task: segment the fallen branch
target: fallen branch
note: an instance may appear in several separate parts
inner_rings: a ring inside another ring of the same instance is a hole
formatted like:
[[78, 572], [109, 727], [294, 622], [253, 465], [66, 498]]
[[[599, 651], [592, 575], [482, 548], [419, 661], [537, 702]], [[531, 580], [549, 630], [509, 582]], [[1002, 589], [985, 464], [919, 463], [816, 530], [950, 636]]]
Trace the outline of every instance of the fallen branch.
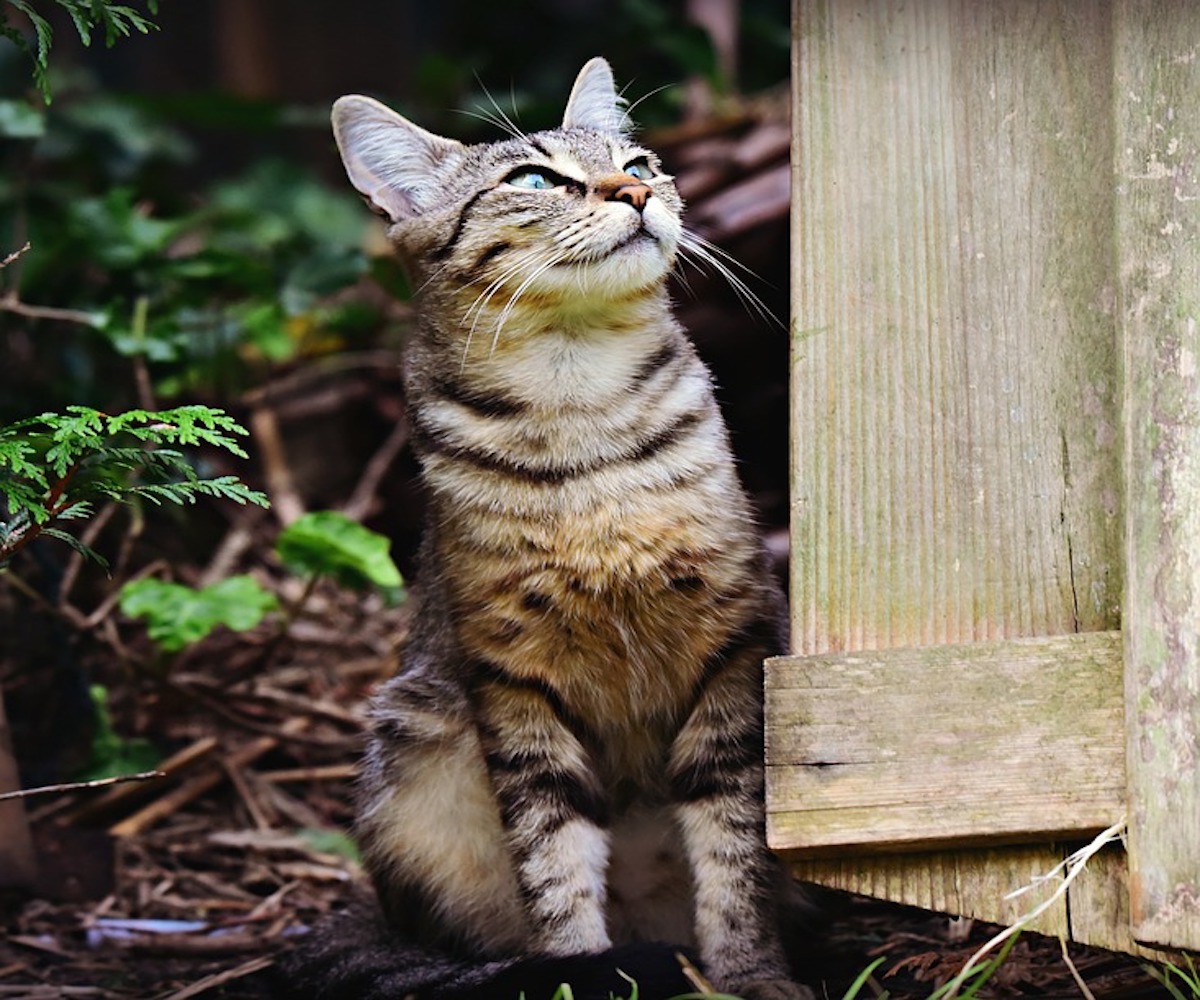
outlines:
[[260, 956], [233, 968], [210, 975], [176, 992], [163, 996], [159, 1000], [187, 1000], [232, 981], [271, 967], [274, 963], [274, 959], [264, 956]]
[[32, 319], [44, 319], [68, 322], [91, 327], [96, 326], [96, 320], [93, 314], [79, 310], [31, 305], [21, 302], [14, 291], [0, 298], [0, 310], [9, 312]]
[[[74, 808], [60, 821], [67, 824], [75, 824], [101, 814], [115, 810], [133, 796], [143, 790], [134, 785], [126, 785], [113, 789]], [[218, 746], [218, 740], [211, 735], [196, 740], [159, 763], [159, 771], [169, 777], [173, 777], [202, 760]]]
[[[115, 837], [129, 837], [137, 834], [167, 817], [222, 783], [226, 772], [217, 766], [206, 772], [199, 774], [108, 829]], [[244, 767], [277, 747], [280, 741], [271, 735], [253, 740], [228, 756], [227, 763], [233, 767]], [[289, 719], [280, 729], [281, 738], [295, 737], [298, 732], [307, 726], [307, 719]]]
[[39, 795], [66, 792], [103, 787], [129, 782], [145, 781], [165, 777], [165, 772], [158, 770], [85, 781], [64, 783], [0, 793], [0, 801], [29, 797]]
[[5, 257], [3, 261], [0, 261], [0, 269], [5, 268], [31, 249], [31, 244], [27, 242], [20, 248], [12, 252]]

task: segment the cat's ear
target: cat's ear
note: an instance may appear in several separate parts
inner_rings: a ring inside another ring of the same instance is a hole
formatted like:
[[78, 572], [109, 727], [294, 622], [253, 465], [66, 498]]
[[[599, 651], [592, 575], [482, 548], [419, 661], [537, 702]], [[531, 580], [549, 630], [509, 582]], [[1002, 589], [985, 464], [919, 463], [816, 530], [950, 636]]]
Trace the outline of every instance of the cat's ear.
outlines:
[[339, 98], [332, 108], [332, 126], [343, 163], [351, 183], [379, 212], [395, 222], [418, 215], [435, 203], [446, 171], [464, 147], [460, 143], [427, 132], [377, 101], [363, 96], [352, 95]]
[[586, 63], [578, 75], [568, 99], [563, 121], [563, 127], [585, 127], [616, 135], [621, 135], [629, 131], [629, 122], [625, 109], [626, 103], [617, 92], [612, 71], [606, 59], [596, 57]]

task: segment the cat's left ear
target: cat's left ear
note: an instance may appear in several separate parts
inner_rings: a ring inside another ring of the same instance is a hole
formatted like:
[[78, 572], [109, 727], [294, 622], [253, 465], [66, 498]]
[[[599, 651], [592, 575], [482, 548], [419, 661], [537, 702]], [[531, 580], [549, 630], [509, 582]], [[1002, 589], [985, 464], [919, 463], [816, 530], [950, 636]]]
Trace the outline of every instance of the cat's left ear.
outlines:
[[568, 99], [563, 121], [563, 127], [584, 127], [615, 135], [622, 135], [630, 131], [630, 123], [625, 110], [626, 102], [617, 92], [612, 71], [606, 59], [596, 57], [586, 63], [578, 75]]
[[382, 214], [395, 223], [421, 214], [438, 202], [445, 176], [462, 153], [461, 143], [427, 132], [377, 101], [363, 96], [349, 95], [338, 99], [333, 106], [332, 117], [333, 130], [345, 169], [352, 184]]

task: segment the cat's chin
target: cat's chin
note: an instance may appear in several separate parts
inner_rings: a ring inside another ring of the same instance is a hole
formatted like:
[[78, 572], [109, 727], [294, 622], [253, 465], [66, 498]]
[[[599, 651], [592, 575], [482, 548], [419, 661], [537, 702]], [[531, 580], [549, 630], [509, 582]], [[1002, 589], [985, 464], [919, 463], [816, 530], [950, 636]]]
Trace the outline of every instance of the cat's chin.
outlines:
[[660, 285], [673, 268], [674, 252], [665, 248], [657, 238], [642, 230], [599, 256], [563, 263], [546, 271], [537, 281], [538, 289], [567, 299], [576, 298], [595, 300], [623, 300]]

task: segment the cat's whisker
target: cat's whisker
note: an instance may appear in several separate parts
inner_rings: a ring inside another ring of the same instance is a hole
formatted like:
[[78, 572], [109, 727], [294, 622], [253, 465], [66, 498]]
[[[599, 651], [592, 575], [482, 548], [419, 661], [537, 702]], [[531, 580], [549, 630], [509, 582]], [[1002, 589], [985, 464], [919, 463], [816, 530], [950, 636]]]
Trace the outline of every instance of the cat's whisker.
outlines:
[[536, 263], [542, 255], [542, 249], [534, 247], [525, 252], [514, 261], [510, 262], [507, 268], [488, 284], [464, 314], [464, 321], [471, 319], [464, 347], [459, 371], [465, 370], [475, 331], [489, 304], [496, 294], [513, 278], [519, 276], [527, 264]]
[[629, 123], [630, 128], [632, 128], [632, 114], [642, 103], [662, 92], [670, 89], [675, 85], [669, 84], [664, 84], [652, 90], [635, 100], [631, 102], [624, 98], [624, 92], [628, 87], [622, 89], [622, 99], [626, 102], [623, 111], [623, 120]]
[[547, 270], [563, 261], [565, 257], [551, 256], [531, 271], [516, 289], [501, 311], [494, 331], [490, 354], [494, 354], [495, 350], [498, 345], [502, 331], [511, 314], [516, 307], [521, 297], [531, 284]]
[[786, 329], [785, 324], [779, 320], [747, 283], [733, 271], [735, 266], [756, 279], [757, 274], [719, 247], [695, 233], [685, 229], [681, 234], [678, 246], [680, 260], [703, 272], [705, 264], [722, 277], [730, 286], [746, 308], [771, 325]]
[[497, 128], [516, 139], [525, 139], [525, 135], [514, 125], [509, 121], [490, 112], [474, 109], [457, 109], [457, 113], [482, 121]]
[[[491, 103], [495, 111], [495, 115], [483, 119], [497, 125], [510, 135], [518, 139], [526, 140], [526, 135], [500, 105], [485, 84], [476, 76], [476, 80], [486, 97]], [[514, 96], [513, 105], [514, 115], [516, 112], [516, 104]]]
[[[465, 369], [476, 329], [486, 313], [493, 298], [514, 279], [525, 275], [517, 289], [502, 309], [497, 325], [501, 327], [522, 293], [532, 279], [557, 261], [557, 257], [546, 260], [544, 248], [532, 247], [511, 260], [501, 273], [490, 281], [464, 313], [464, 322], [470, 320], [460, 365], [460, 371]], [[493, 338], [493, 352], [498, 332]], [[529, 267], [534, 268], [530, 274]]]

